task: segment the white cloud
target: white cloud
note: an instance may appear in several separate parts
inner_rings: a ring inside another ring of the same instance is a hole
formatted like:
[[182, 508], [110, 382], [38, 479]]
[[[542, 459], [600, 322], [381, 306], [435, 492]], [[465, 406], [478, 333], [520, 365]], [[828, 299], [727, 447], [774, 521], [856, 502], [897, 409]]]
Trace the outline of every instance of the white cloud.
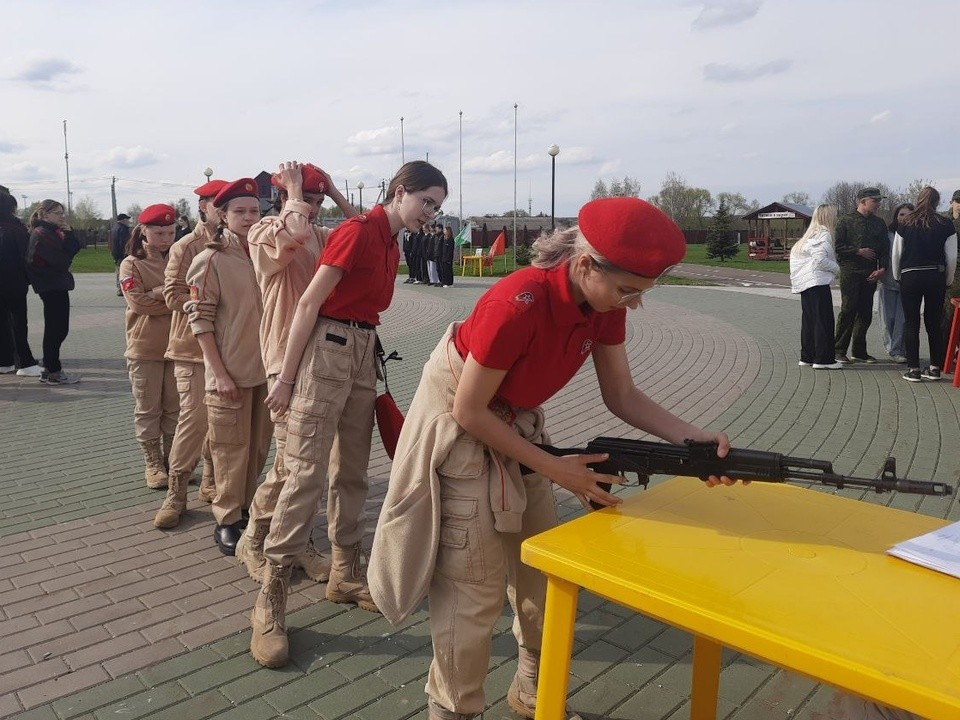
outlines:
[[16, 180], [44, 180], [52, 177], [50, 171], [44, 167], [36, 163], [28, 161], [23, 161], [8, 166], [0, 171], [3, 176]]
[[399, 126], [388, 126], [375, 129], [359, 131], [348, 137], [346, 151], [352, 155], [376, 155], [398, 153], [400, 149], [400, 133]]
[[0, 153], [11, 154], [17, 153], [24, 149], [24, 146], [20, 144], [8, 141], [0, 141]]
[[61, 58], [50, 57], [37, 59], [29, 62], [23, 69], [11, 76], [13, 80], [29, 84], [39, 89], [52, 89], [68, 76], [81, 72], [80, 68], [68, 60]]
[[508, 170], [512, 172], [514, 165], [514, 158], [513, 153], [505, 150], [499, 150], [486, 156], [479, 156], [464, 161], [463, 166], [465, 171], [484, 174], [485, 173], [500, 173]]
[[869, 124], [874, 124], [883, 123], [889, 120], [892, 114], [890, 110], [885, 110], [872, 116], [869, 120]]
[[156, 164], [162, 159], [160, 155], [149, 149], [139, 145], [131, 147], [115, 146], [105, 155], [105, 164], [111, 167], [127, 169], [143, 167]]
[[749, 82], [765, 76], [781, 74], [790, 69], [792, 62], [787, 59], [780, 59], [757, 65], [734, 65], [718, 63], [708, 63], [703, 69], [703, 79], [710, 82], [731, 83]]
[[696, 30], [704, 30], [719, 27], [734, 25], [741, 23], [756, 16], [762, 3], [761, 0], [750, 0], [743, 2], [734, 2], [706, 4], [692, 23], [691, 27]]

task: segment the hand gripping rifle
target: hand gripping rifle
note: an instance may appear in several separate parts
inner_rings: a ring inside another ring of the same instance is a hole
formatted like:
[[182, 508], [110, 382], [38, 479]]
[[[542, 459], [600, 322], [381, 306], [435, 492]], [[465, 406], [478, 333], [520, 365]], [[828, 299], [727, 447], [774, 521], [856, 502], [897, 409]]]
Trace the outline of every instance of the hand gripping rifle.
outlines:
[[[605, 437], [598, 437], [588, 443], [586, 448], [563, 449], [545, 445], [538, 446], [556, 456], [608, 453], [608, 460], [588, 465], [597, 472], [625, 477], [628, 473], [636, 475], [640, 484], [646, 487], [651, 475], [677, 475], [698, 477], [704, 481], [710, 476], [726, 476], [732, 479], [771, 482], [814, 482], [839, 488], [852, 487], [872, 489], [879, 493], [888, 491], [939, 496], [952, 496], [955, 488], [944, 483], [917, 481], [897, 477], [895, 459], [888, 456], [880, 478], [875, 479], [846, 476], [835, 473], [830, 461], [792, 457], [773, 452], [734, 448], [723, 458], [717, 457], [717, 443], [687, 440], [684, 445]], [[598, 483], [607, 491], [611, 490], [609, 483]]]

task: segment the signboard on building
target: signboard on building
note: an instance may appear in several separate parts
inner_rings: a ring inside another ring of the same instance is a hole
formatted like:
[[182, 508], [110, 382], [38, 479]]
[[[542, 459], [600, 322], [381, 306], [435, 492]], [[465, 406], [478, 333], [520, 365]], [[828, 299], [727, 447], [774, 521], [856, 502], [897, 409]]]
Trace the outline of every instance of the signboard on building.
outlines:
[[797, 217], [796, 213], [788, 211], [779, 211], [777, 212], [771, 212], [761, 213], [756, 217], [759, 219], [793, 219]]

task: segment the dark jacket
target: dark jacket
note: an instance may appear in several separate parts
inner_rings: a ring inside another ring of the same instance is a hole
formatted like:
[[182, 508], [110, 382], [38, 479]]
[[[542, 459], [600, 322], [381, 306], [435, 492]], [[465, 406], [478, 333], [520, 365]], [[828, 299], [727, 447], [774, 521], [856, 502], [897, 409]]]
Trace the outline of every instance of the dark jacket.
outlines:
[[[839, 218], [837, 222], [834, 235], [837, 258], [842, 273], [851, 273], [868, 275], [879, 268], [887, 268], [889, 264], [890, 248], [887, 228], [882, 219], [875, 215], [864, 215], [856, 210]], [[877, 257], [873, 260], [857, 255], [857, 251], [862, 248], [869, 248], [875, 251]]]
[[64, 231], [54, 224], [41, 221], [31, 231], [26, 255], [27, 273], [31, 285], [36, 293], [58, 290], [74, 290], [74, 279], [69, 270], [73, 258], [80, 248], [73, 231]]
[[117, 222], [111, 231], [111, 254], [118, 265], [126, 256], [126, 245], [131, 234], [130, 228], [123, 223]]
[[953, 222], [936, 214], [929, 227], [901, 224], [897, 230], [903, 241], [902, 250], [899, 263], [901, 272], [915, 268], [935, 268], [943, 271], [946, 265], [945, 242], [956, 233]]
[[18, 219], [14, 217], [8, 219], [0, 220], [0, 291], [8, 295], [22, 295], [26, 293], [29, 285], [26, 269], [26, 254], [29, 241], [29, 232], [24, 224]]
[[441, 241], [440, 258], [440, 262], [446, 264], [451, 264], [453, 261], [455, 249], [454, 237], [448, 238], [442, 237]]
[[410, 242], [410, 256], [417, 258], [422, 257], [423, 253], [424, 233], [419, 231], [411, 235]]

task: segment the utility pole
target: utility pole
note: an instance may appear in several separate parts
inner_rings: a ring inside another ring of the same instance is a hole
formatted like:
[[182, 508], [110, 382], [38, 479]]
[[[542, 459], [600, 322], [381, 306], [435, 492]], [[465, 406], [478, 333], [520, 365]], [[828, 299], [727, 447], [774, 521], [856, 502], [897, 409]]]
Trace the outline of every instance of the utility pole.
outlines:
[[21, 194], [21, 196], [23, 203], [22, 210], [26, 210], [28, 206], [27, 201], [27, 197], [25, 194]]
[[67, 211], [68, 219], [72, 214], [72, 194], [70, 188], [69, 159], [67, 140], [67, 121], [63, 119], [63, 130], [64, 138], [66, 175], [67, 191]]
[[116, 177], [113, 175], [111, 183], [111, 193], [112, 209], [113, 219], [116, 223], [118, 213], [117, 210], [117, 203], [115, 187], [116, 181]]

